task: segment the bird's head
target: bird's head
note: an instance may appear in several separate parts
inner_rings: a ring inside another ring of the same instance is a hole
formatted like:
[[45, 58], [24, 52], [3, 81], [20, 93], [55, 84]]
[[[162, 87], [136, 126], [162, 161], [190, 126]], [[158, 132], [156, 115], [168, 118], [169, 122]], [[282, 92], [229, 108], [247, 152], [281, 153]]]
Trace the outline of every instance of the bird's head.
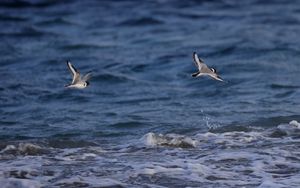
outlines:
[[210, 68], [213, 73], [217, 73], [216, 69], [214, 68]]

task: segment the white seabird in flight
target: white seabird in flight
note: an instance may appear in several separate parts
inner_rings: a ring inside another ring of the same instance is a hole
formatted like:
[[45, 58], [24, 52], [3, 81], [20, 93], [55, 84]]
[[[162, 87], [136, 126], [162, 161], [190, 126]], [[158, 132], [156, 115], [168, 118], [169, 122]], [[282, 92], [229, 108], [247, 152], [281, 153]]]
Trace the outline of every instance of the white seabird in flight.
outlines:
[[193, 59], [198, 69], [198, 72], [192, 74], [192, 77], [207, 76], [209, 76], [216, 80], [221, 81], [223, 82], [224, 80], [217, 74], [216, 69], [212, 68], [210, 68], [206, 65], [202, 59], [200, 59], [196, 53], [195, 51], [193, 54]]
[[88, 73], [81, 78], [81, 76], [78, 70], [76, 70], [76, 68], [72, 65], [70, 61], [68, 61], [66, 62], [68, 67], [72, 74], [73, 78], [71, 84], [65, 85], [65, 87], [70, 88], [74, 88], [81, 89], [86, 88], [89, 84], [88, 80], [90, 79], [92, 75], [91, 72]]

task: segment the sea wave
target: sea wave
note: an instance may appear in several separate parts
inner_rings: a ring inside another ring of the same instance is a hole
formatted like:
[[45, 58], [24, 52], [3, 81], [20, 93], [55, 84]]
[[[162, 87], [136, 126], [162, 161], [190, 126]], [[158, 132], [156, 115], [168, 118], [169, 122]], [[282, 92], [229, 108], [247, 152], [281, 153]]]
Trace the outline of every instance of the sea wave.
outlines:
[[[263, 129], [255, 127], [247, 131], [203, 132], [191, 135], [169, 133], [165, 134], [149, 132], [139, 139], [112, 147], [101, 147], [97, 145], [77, 145], [77, 147], [58, 147], [60, 143], [52, 143], [45, 141], [41, 143], [22, 142], [18, 143], [8, 143], [3, 145], [0, 154], [2, 160], [7, 160], [13, 156], [13, 160], [9, 163], [1, 163], [0, 176], [5, 185], [17, 184], [21, 187], [46, 185], [61, 186], [91, 186], [124, 187], [146, 185], [150, 187], [165, 186], [201, 186], [256, 187], [267, 187], [271, 186], [280, 187], [296, 186], [299, 182], [300, 165], [298, 164], [300, 157], [297, 146], [300, 140], [300, 123], [294, 120], [287, 123], [282, 123], [277, 126]], [[279, 130], [283, 133], [275, 135]], [[65, 168], [57, 168], [62, 165]]]
[[176, 134], [170, 134], [162, 135], [164, 134], [146, 133], [148, 134], [144, 135], [142, 139], [145, 144], [149, 146], [168, 146], [172, 147], [191, 148], [196, 147], [198, 143], [197, 141], [185, 136]]

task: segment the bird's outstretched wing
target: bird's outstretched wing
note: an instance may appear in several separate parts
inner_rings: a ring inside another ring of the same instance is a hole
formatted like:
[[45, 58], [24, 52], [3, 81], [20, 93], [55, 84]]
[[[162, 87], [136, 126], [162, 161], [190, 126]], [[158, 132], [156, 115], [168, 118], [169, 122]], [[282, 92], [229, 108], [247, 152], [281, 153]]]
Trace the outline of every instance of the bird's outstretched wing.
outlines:
[[199, 72], [204, 65], [205, 65], [203, 60], [200, 58], [198, 56], [196, 52], [194, 52], [193, 55], [193, 59], [196, 66], [197, 66], [199, 70]]
[[92, 72], [89, 72], [83, 76], [82, 81], [86, 82], [87, 81], [92, 77]]
[[73, 78], [72, 83], [73, 84], [80, 80], [80, 74], [78, 70], [72, 65], [70, 61], [67, 61], [67, 65], [69, 69], [72, 74]]
[[224, 82], [224, 81], [219, 75], [215, 74], [216, 75], [208, 75], [210, 76], [214, 79], [219, 81]]

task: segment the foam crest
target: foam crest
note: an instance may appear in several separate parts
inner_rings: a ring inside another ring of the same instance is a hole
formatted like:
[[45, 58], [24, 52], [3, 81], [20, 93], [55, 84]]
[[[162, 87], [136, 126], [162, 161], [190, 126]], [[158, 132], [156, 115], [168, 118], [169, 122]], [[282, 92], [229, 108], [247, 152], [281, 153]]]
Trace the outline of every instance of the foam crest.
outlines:
[[7, 145], [0, 153], [5, 154], [22, 155], [38, 155], [46, 152], [46, 150], [39, 146], [31, 143], [20, 143], [17, 145]]
[[283, 135], [285, 134], [289, 136], [300, 136], [300, 123], [298, 122], [299, 121], [293, 120], [291, 121], [287, 124], [281, 124], [277, 126], [277, 128]]
[[215, 145], [216, 147], [223, 146], [228, 148], [229, 147], [236, 147], [250, 145], [256, 142], [262, 141], [262, 140], [266, 139], [266, 138], [263, 133], [259, 132], [241, 132], [236, 131], [232, 132], [218, 133], [213, 133], [207, 132], [209, 133], [200, 133], [195, 136], [195, 137], [199, 143], [202, 143], [199, 145], [204, 145], [206, 144], [212, 146], [210, 145]]
[[293, 119], [290, 123], [289, 121], [289, 124], [294, 126], [299, 129], [300, 129], [300, 123], [298, 121], [294, 120]]
[[192, 139], [192, 138], [181, 135], [175, 134], [170, 134], [162, 135], [164, 134], [147, 133], [147, 134], [143, 136], [142, 140], [143, 140], [145, 145], [152, 146], [166, 146], [175, 147], [188, 148], [192, 148], [196, 147], [198, 143], [197, 141]]

